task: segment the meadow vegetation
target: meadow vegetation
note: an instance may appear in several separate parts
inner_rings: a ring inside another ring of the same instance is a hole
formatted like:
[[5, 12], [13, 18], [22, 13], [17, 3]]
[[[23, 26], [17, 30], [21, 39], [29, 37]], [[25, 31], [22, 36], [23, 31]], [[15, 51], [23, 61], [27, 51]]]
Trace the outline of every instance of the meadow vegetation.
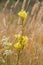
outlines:
[[0, 1], [0, 65], [43, 65], [43, 0], [3, 0], [5, 1], [1, 0]]

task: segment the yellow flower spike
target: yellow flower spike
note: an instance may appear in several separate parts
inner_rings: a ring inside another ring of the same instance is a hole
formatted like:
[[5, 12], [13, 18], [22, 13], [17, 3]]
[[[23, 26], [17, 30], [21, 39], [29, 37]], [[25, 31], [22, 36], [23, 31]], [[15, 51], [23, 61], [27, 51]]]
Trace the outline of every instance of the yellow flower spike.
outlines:
[[19, 49], [22, 47], [20, 43], [19, 42], [15, 44], [14, 43], [14, 48]]
[[23, 36], [22, 46], [23, 44], [25, 46], [26, 45], [28, 41], [28, 37], [27, 36]]
[[22, 20], [26, 19], [27, 15], [26, 11], [23, 11], [23, 10], [18, 13], [18, 14]]
[[19, 49], [26, 45], [28, 41], [28, 37], [27, 36], [23, 36], [19, 34], [17, 34], [16, 36], [15, 34], [16, 40], [17, 43], [15, 44], [14, 45], [15, 48], [18, 49]]

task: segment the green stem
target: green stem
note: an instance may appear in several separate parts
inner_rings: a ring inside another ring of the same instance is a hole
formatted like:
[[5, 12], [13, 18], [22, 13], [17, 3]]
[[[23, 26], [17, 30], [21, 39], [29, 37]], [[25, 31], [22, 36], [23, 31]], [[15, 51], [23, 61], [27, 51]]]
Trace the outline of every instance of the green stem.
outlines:
[[24, 25], [22, 20], [22, 36], [24, 33]]
[[19, 65], [19, 60], [20, 54], [20, 50], [18, 51], [18, 55], [17, 64], [15, 65]]

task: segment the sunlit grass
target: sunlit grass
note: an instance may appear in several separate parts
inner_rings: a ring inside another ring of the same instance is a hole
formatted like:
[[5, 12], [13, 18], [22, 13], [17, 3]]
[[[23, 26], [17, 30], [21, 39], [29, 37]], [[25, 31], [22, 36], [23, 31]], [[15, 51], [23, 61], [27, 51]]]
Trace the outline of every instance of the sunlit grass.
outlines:
[[[11, 12], [7, 11], [8, 12], [4, 11], [6, 12], [1, 12], [0, 15], [0, 65], [43, 65], [43, 19], [42, 21], [43, 14], [43, 10], [42, 6], [38, 6], [41, 4], [39, 3], [35, 3], [30, 14], [28, 14], [25, 13], [27, 13], [27, 12], [24, 13], [22, 12], [18, 17], [18, 11], [17, 13], [14, 13], [10, 11]], [[20, 21], [18, 25], [18, 22], [20, 16]], [[21, 15], [21, 14], [24, 15], [22, 16]], [[27, 15], [25, 17], [25, 15], [25, 14]], [[28, 11], [28, 13], [29, 13], [29, 11]], [[26, 18], [26, 21], [25, 19]]]

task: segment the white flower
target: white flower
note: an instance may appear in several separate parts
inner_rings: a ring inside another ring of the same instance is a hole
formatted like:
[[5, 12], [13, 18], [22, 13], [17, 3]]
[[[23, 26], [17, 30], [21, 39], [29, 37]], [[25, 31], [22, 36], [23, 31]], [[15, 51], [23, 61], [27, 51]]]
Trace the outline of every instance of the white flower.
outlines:
[[10, 50], [5, 50], [3, 54], [4, 55], [8, 55], [14, 53]]

